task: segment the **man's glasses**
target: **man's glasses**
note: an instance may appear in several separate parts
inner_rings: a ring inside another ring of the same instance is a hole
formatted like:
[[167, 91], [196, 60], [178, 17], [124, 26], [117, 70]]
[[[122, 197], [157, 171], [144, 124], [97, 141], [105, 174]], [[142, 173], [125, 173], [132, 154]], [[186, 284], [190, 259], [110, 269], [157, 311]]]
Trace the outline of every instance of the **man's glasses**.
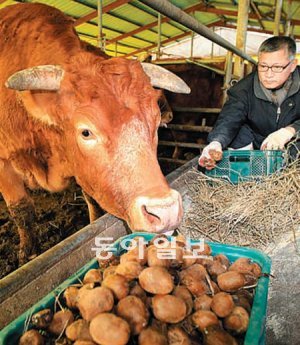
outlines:
[[287, 65], [283, 66], [276, 65], [270, 66], [266, 65], [258, 64], [258, 71], [263, 72], [267, 72], [270, 68], [272, 72], [276, 73], [280, 73], [290, 65], [293, 61], [292, 59]]

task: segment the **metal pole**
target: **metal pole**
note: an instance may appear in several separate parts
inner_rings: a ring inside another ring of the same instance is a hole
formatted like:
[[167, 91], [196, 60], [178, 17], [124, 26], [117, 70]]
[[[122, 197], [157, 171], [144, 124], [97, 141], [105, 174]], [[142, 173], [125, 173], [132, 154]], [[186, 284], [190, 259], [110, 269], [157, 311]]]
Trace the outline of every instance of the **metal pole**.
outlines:
[[97, 3], [97, 9], [98, 15], [97, 19], [98, 25], [98, 44], [100, 49], [103, 50], [103, 43], [102, 38], [103, 34], [102, 30], [103, 31], [102, 10], [103, 4], [102, 0], [98, 0]]
[[225, 69], [225, 75], [223, 85], [223, 91], [222, 104], [223, 106], [225, 102], [227, 97], [227, 91], [229, 87], [230, 82], [232, 78], [232, 59], [233, 55], [232, 52], [228, 51], [226, 56]]
[[206, 38], [231, 51], [237, 55], [249, 61], [254, 64], [256, 64], [256, 61], [250, 57], [250, 56], [238, 49], [233, 45], [215, 33], [204, 25], [200, 23], [195, 19], [177, 7], [166, 0], [139, 0], [145, 4], [168, 17], [173, 20], [181, 24]]
[[[248, 16], [250, 4], [250, 0], [240, 0], [238, 4], [238, 18], [237, 22], [236, 39], [236, 47], [242, 51], [245, 51], [247, 32]], [[234, 68], [234, 73], [232, 73], [240, 79], [244, 76], [244, 65], [243, 61], [240, 57], [236, 57], [235, 59]]]
[[[211, 55], [210, 53], [212, 59], [214, 55], [214, 44], [212, 41], [211, 50]], [[215, 29], [213, 26], [212, 30], [215, 35]]]
[[290, 36], [291, 32], [291, 27], [292, 11], [292, 0], [288, 0], [287, 5], [287, 18], [285, 30], [285, 34], [286, 36]]
[[280, 23], [282, 7], [282, 0], [276, 0], [276, 7], [275, 12], [274, 27], [273, 34], [274, 36], [278, 36], [280, 33]]
[[[191, 31], [191, 38], [190, 53], [190, 58], [193, 59], [194, 42], [194, 38], [195, 34], [194, 31]], [[191, 14], [192, 17], [194, 17], [194, 10]]]
[[194, 33], [195, 32], [191, 31], [191, 41], [190, 52], [190, 56], [191, 60], [193, 58], [193, 54], [194, 40]]
[[158, 13], [158, 32], [157, 49], [157, 57], [159, 60], [161, 53], [161, 13]]

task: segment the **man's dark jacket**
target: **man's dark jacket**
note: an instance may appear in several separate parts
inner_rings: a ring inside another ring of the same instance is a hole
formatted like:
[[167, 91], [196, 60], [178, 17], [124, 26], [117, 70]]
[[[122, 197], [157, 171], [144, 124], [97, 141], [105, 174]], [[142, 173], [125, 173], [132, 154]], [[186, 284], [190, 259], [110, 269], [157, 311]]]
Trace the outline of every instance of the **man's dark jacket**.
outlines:
[[264, 139], [271, 133], [283, 127], [290, 126], [294, 127], [297, 132], [300, 130], [300, 67], [297, 67], [293, 73], [293, 81], [286, 98], [279, 107], [267, 98], [259, 83], [257, 71], [250, 74], [228, 90], [228, 98], [221, 112], [213, 130], [208, 137], [208, 142], [217, 141], [221, 143], [223, 148], [227, 148], [239, 132], [242, 127], [248, 127], [252, 132], [254, 149], [259, 149]]

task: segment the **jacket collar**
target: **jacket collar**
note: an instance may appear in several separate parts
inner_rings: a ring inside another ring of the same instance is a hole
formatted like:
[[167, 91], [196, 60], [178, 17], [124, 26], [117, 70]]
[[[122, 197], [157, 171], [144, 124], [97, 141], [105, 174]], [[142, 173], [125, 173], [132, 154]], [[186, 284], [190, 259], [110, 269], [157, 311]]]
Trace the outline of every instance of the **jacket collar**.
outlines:
[[[300, 80], [299, 69], [298, 66], [292, 74], [293, 80], [293, 81], [291, 86], [288, 92], [287, 97], [289, 97], [293, 95], [299, 91], [300, 87]], [[254, 79], [254, 93], [256, 97], [264, 100], [269, 101], [262, 89], [262, 88], [259, 81], [258, 74], [259, 73], [255, 72]]]

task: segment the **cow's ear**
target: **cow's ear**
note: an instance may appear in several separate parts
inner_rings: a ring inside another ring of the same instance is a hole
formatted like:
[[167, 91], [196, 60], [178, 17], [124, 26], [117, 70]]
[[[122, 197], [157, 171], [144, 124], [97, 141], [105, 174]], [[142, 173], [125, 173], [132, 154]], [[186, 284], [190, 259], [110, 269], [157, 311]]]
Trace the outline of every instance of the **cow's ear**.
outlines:
[[27, 91], [23, 91], [18, 93], [21, 100], [29, 115], [37, 120], [42, 122], [48, 125], [53, 125], [58, 126], [57, 121], [50, 109], [49, 105], [53, 103], [53, 99], [49, 99], [49, 93], [43, 93]]

